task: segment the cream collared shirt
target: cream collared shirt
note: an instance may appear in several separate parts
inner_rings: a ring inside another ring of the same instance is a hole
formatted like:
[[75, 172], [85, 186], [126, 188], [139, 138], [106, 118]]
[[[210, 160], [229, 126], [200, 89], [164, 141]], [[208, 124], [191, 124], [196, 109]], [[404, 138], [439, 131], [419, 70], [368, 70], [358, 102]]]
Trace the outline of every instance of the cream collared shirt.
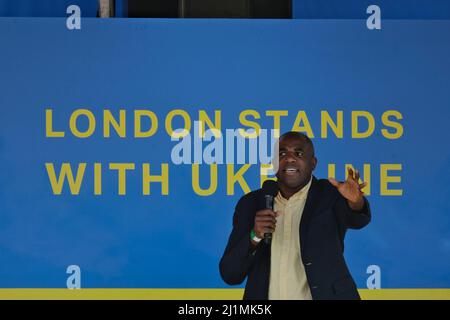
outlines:
[[271, 262], [269, 290], [269, 300], [311, 300], [312, 298], [300, 252], [300, 242], [299, 231], [300, 223], [312, 179], [312, 176], [307, 185], [287, 200], [279, 192], [274, 201], [274, 211], [278, 211], [280, 215], [277, 218], [276, 229], [272, 236], [271, 251]]

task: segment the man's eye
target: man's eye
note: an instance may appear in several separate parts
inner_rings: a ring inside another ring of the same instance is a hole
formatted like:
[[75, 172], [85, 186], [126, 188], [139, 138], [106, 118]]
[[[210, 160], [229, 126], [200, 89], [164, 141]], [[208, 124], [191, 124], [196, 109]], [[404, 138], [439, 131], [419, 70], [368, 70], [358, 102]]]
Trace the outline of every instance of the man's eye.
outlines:
[[281, 157], [286, 155], [286, 152], [280, 152], [279, 155]]
[[297, 152], [296, 153], [298, 157], [303, 157], [303, 152], [299, 151]]

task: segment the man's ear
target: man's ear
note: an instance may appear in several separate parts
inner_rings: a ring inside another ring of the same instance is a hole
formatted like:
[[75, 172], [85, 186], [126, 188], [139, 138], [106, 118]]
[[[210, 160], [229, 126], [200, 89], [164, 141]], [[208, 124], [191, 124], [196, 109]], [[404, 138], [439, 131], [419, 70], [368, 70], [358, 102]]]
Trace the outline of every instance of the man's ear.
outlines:
[[318, 161], [316, 157], [314, 156], [313, 155], [312, 162], [312, 171], [314, 171], [316, 167]]

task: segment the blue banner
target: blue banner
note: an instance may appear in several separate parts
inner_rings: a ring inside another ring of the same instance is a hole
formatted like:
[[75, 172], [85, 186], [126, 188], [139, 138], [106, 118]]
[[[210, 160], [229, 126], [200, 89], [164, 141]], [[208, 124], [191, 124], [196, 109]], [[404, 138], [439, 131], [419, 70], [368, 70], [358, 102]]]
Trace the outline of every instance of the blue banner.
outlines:
[[[0, 288], [66, 288], [67, 267], [76, 265], [81, 271], [83, 288], [227, 288], [219, 276], [218, 264], [229, 236], [235, 204], [244, 193], [259, 188], [268, 173], [259, 160], [228, 161], [225, 143], [215, 150], [214, 165], [205, 160], [207, 142], [195, 145], [195, 126], [201, 121], [206, 129], [215, 127], [225, 135], [226, 129], [295, 130], [307, 133], [315, 144], [318, 165], [314, 175], [319, 178], [333, 176], [343, 181], [347, 165], [360, 169], [374, 218], [366, 228], [346, 234], [345, 257], [359, 288], [365, 288], [373, 270], [381, 270], [381, 288], [450, 288], [450, 232], [449, 203], [450, 164], [448, 120], [450, 116], [450, 21], [383, 21], [382, 30], [369, 30], [364, 20], [299, 21], [259, 20], [117, 20], [82, 19], [81, 29], [68, 30], [64, 18], [0, 18], [0, 236]], [[169, 135], [177, 128], [186, 128], [191, 135], [191, 155], [175, 156], [180, 142]], [[203, 163], [194, 164], [197, 151]]]

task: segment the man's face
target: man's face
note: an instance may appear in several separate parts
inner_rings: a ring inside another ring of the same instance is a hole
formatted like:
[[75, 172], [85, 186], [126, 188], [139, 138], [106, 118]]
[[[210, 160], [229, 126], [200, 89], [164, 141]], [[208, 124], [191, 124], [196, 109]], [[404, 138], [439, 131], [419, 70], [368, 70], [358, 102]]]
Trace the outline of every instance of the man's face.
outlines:
[[279, 142], [279, 169], [276, 175], [280, 184], [291, 189], [297, 189], [307, 184], [311, 176], [312, 172], [315, 168], [318, 160], [313, 156], [313, 151], [310, 144], [305, 140], [300, 137], [292, 136], [283, 137]]

